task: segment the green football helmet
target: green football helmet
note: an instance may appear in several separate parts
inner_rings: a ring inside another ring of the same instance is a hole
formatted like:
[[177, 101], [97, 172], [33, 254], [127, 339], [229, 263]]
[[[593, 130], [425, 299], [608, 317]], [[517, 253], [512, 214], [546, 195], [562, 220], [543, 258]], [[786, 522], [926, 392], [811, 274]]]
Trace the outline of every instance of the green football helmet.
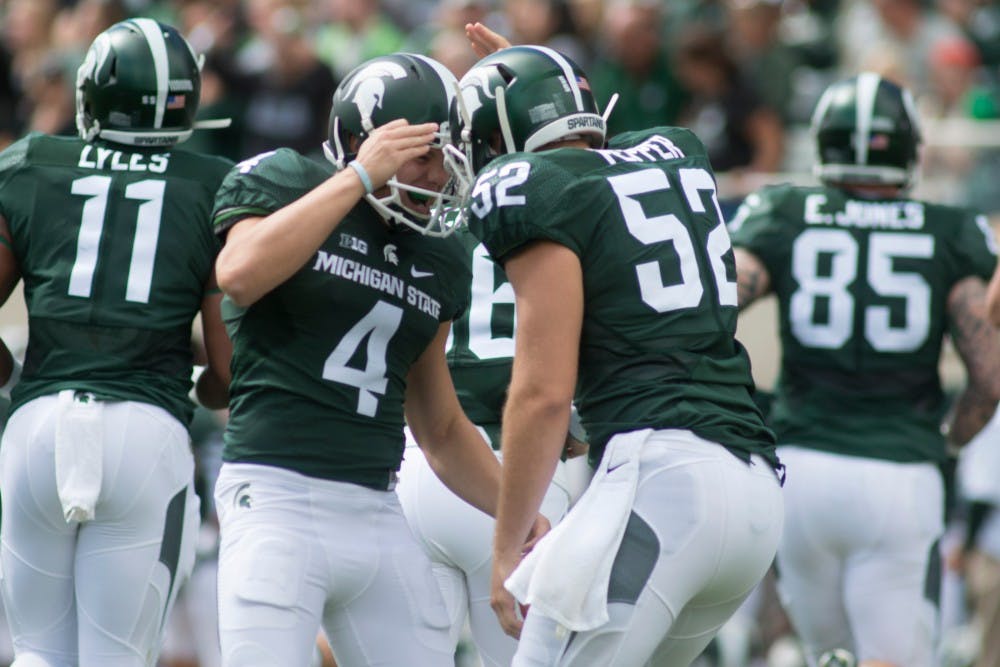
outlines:
[[606, 135], [606, 122], [600, 113], [586, 77], [581, 69], [565, 55], [549, 48], [537, 46], [515, 46], [494, 53], [480, 60], [459, 82], [460, 92], [452, 109], [451, 120], [452, 143], [463, 148], [461, 156], [451, 151], [449, 164], [464, 189], [471, 185], [477, 173], [498, 154], [536, 151], [555, 141], [582, 138], [595, 148], [603, 147]]
[[196, 125], [194, 120], [199, 104], [201, 62], [185, 39], [175, 28], [147, 18], [135, 18], [116, 23], [96, 37], [77, 72], [76, 91], [76, 124], [80, 136], [88, 141], [100, 138], [117, 143], [141, 146], [169, 146], [188, 139]]
[[857, 667], [857, 661], [854, 655], [850, 652], [844, 649], [836, 649], [822, 654], [817, 662], [818, 667]]
[[[434, 122], [440, 124], [432, 146], [442, 150], [450, 141], [449, 112], [457, 87], [457, 78], [438, 61], [421, 55], [405, 53], [396, 53], [367, 60], [347, 75], [334, 93], [329, 123], [329, 139], [323, 144], [324, 154], [340, 171], [358, 156], [356, 150], [351, 150], [351, 137], [358, 138], [358, 146], [378, 127], [397, 119], [405, 119], [411, 124]], [[445, 209], [458, 203], [454, 195], [454, 185], [450, 181], [441, 193], [399, 182], [395, 177], [388, 181], [389, 195], [366, 194], [367, 201], [391, 224], [402, 224], [430, 236], [446, 236], [455, 230], [454, 216], [444, 216]], [[428, 213], [410, 208], [402, 194], [404, 190], [411, 201], [429, 201]]]
[[874, 73], [863, 73], [854, 77], [837, 82], [828, 87], [819, 100], [812, 119], [812, 132], [817, 145], [818, 159], [814, 170], [819, 180], [836, 185], [893, 185], [905, 187], [913, 183], [918, 161], [918, 149], [921, 139], [914, 102], [909, 91]]

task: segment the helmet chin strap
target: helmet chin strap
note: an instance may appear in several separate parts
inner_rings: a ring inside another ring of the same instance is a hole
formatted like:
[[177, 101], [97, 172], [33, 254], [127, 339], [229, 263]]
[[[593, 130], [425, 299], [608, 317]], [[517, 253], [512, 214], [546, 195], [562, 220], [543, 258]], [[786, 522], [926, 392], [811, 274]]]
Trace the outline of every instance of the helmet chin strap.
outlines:
[[447, 171], [452, 174], [457, 186], [456, 190], [459, 200], [464, 200], [470, 190], [475, 179], [475, 173], [472, 167], [471, 160], [468, 155], [451, 144], [447, 144], [442, 149], [444, 163]]
[[453, 84], [455, 91], [455, 99], [459, 112], [462, 127], [461, 134], [461, 140], [464, 142], [471, 142], [472, 138], [471, 133], [471, 127], [472, 121], [471, 116], [466, 106], [459, 82], [456, 79]]

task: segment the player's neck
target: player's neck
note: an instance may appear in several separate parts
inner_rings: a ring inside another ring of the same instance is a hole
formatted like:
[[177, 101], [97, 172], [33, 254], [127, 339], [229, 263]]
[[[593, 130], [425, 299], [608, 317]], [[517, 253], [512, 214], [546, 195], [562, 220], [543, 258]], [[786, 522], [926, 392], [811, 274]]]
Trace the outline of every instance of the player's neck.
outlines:
[[574, 138], [572, 139], [565, 139], [551, 142], [542, 146], [538, 149], [539, 151], [546, 150], [552, 150], [560, 148], [574, 148], [587, 149], [591, 146], [585, 138]]

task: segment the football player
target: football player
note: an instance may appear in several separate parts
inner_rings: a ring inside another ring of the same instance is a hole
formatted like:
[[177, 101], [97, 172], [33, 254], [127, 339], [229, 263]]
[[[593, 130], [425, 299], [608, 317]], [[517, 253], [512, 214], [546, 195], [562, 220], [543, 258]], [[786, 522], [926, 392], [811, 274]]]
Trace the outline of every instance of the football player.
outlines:
[[[473, 641], [485, 667], [508, 667], [518, 643], [503, 631], [490, 607], [493, 519], [460, 499], [437, 478], [413, 438], [409, 436], [396, 490], [409, 526], [429, 555], [450, 614], [452, 637], [456, 645], [467, 619]], [[513, 361], [515, 316], [513, 292], [501, 268], [489, 259], [488, 252], [464, 226], [454, 234], [461, 241], [473, 275], [468, 289], [469, 309], [454, 322], [446, 356], [459, 400], [465, 412], [499, 455], [501, 418]], [[565, 462], [561, 460], [539, 511], [554, 525], [564, 515], [571, 502]], [[568, 437], [563, 459], [585, 453], [584, 435], [578, 430]]]
[[[505, 630], [521, 639], [512, 665], [686, 665], [693, 661], [763, 576], [772, 561], [782, 523], [782, 504], [773, 439], [749, 395], [752, 384], [747, 356], [735, 339], [736, 287], [728, 234], [718, 209], [714, 178], [702, 145], [688, 130], [664, 127], [623, 134], [604, 149], [604, 125], [582, 70], [561, 54], [543, 47], [512, 47], [483, 58], [462, 80], [456, 104], [462, 124], [452, 132], [463, 141], [467, 169], [478, 173], [466, 206], [470, 228], [504, 269], [515, 293], [517, 318], [513, 372], [503, 417], [503, 470], [494, 546], [492, 604]], [[574, 390], [596, 474], [587, 491], [558, 526], [525, 557], [523, 547], [563, 446]], [[515, 599], [531, 605], [522, 627]]]
[[[491, 514], [495, 512], [500, 466], [458, 402], [444, 355], [451, 322], [467, 308], [469, 272], [462, 248], [442, 214], [447, 177], [440, 148], [448, 140], [447, 121], [456, 79], [436, 61], [417, 55], [395, 54], [370, 60], [349, 73], [334, 94], [326, 152], [332, 165], [321, 166], [286, 148], [260, 155], [234, 167], [218, 192], [214, 217], [217, 232], [226, 240], [216, 265], [234, 349], [231, 411], [216, 495], [221, 531], [219, 588], [222, 661], [226, 667], [306, 665], [319, 627], [325, 630], [339, 665], [453, 665], [448, 614], [426, 556], [408, 528], [393, 490], [404, 446], [403, 415], [437, 475], [466, 502]], [[543, 532], [548, 523], [539, 518], [535, 532]]]
[[[772, 417], [782, 459], [791, 471], [785, 488], [787, 517], [777, 560], [781, 596], [813, 665], [822, 652], [844, 647], [864, 661], [919, 667], [934, 665], [938, 586], [941, 565], [937, 542], [943, 531], [943, 486], [939, 466], [946, 456], [946, 439], [956, 446], [964, 444], [989, 420], [1000, 397], [1000, 359], [995, 330], [986, 317], [984, 290], [997, 261], [995, 241], [985, 218], [963, 209], [914, 200], [906, 194], [917, 168], [920, 134], [910, 92], [871, 72], [831, 84], [819, 101], [811, 123], [819, 155], [815, 171], [823, 185], [810, 187], [772, 186], [749, 195], [730, 224], [736, 255], [740, 307], [772, 291], [778, 299], [783, 357]], [[943, 436], [940, 424], [945, 403], [938, 372], [943, 336], [948, 332], [969, 376]]]
[[0, 532], [3, 600], [9, 617], [18, 667], [90, 666], [139, 667], [156, 663], [164, 620], [193, 563], [198, 519], [188, 427], [191, 420], [192, 320], [200, 311], [210, 363], [196, 385], [205, 406], [225, 407], [230, 348], [219, 310], [221, 296], [214, 284], [213, 263], [218, 247], [210, 221], [214, 193], [232, 163], [176, 148], [193, 132], [200, 91], [200, 64], [188, 43], [174, 28], [139, 17], [116, 24], [96, 37], [79, 69], [76, 86], [78, 139], [31, 134], [0, 153], [0, 292], [5, 300], [22, 278], [28, 314], [29, 340], [21, 380], [6, 348], [0, 356], [8, 389], [13, 384], [12, 413], [0, 446], [4, 508]]

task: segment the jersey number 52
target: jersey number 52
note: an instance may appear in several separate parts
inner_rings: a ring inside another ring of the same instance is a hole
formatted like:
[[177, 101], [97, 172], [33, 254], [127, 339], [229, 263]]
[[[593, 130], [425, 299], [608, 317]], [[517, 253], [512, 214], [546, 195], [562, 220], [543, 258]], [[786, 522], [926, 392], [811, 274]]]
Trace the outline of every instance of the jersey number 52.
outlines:
[[707, 257], [718, 295], [719, 306], [737, 306], [737, 283], [728, 279], [724, 257], [731, 249], [731, 242], [719, 208], [714, 179], [708, 171], [702, 168], [684, 168], [677, 170], [682, 193], [691, 212], [706, 213], [700, 192], [710, 192], [718, 223], [708, 234], [704, 253], [697, 251], [690, 232], [684, 221], [673, 213], [649, 217], [637, 197], [672, 188], [666, 172], [652, 167], [607, 178], [618, 200], [619, 206], [628, 230], [633, 237], [645, 245], [671, 242], [680, 263], [681, 283], [669, 285], [663, 285], [659, 261], [644, 262], [634, 266], [643, 303], [661, 313], [682, 309], [699, 307], [704, 294], [699, 265], [699, 257]]

